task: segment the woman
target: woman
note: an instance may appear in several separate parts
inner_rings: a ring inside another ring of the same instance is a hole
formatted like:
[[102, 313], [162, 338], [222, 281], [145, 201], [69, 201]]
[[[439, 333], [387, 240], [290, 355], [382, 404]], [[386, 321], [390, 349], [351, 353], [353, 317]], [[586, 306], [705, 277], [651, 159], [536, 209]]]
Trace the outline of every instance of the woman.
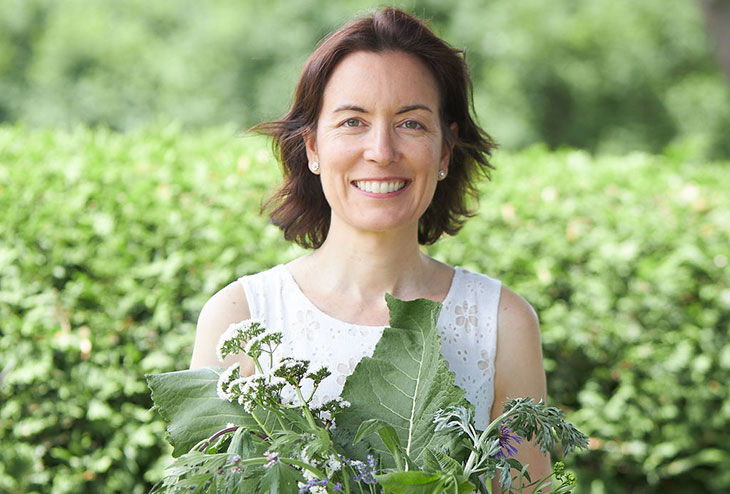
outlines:
[[[326, 365], [333, 373], [318, 390], [318, 399], [328, 399], [340, 393], [345, 379], [362, 357], [371, 354], [389, 318], [383, 294], [390, 293], [401, 299], [427, 298], [444, 303], [438, 323], [443, 354], [476, 409], [476, 425], [482, 427], [499, 414], [507, 397], [530, 396], [544, 399], [546, 391], [537, 317], [528, 303], [494, 279], [441, 263], [421, 253], [419, 245], [434, 243], [443, 233], [456, 234], [469, 214], [466, 201], [475, 194], [474, 181], [480, 172], [487, 174], [493, 141], [475, 123], [470, 113], [471, 84], [462, 54], [435, 36], [421, 21], [400, 10], [388, 8], [348, 24], [324, 41], [305, 64], [290, 111], [279, 121], [258, 126], [257, 130], [272, 136], [284, 169], [284, 183], [269, 203], [272, 222], [282, 228], [286, 238], [313, 249], [311, 253], [282, 266], [235, 281], [214, 295], [205, 305], [199, 317], [191, 368], [218, 364], [214, 347], [229, 324], [253, 317], [264, 321], [265, 326], [284, 330], [283, 355], [311, 359], [314, 366]], [[529, 465], [533, 479], [550, 473], [549, 461], [531, 444], [521, 443], [517, 459]], [[251, 359], [240, 354], [242, 373], [255, 371]]]

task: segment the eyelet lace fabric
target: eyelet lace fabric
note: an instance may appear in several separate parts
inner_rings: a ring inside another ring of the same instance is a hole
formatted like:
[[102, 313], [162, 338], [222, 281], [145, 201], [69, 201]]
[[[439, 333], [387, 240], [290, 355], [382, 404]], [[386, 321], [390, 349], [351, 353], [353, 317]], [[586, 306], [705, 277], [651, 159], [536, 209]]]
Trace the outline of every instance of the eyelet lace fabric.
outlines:
[[[281, 358], [288, 357], [310, 360], [313, 371], [325, 365], [332, 374], [322, 382], [313, 399], [315, 406], [340, 395], [345, 381], [362, 358], [371, 356], [384, 328], [380, 326], [357, 325], [341, 321], [319, 310], [303, 293], [284, 265], [278, 265], [268, 270], [240, 278], [246, 297], [251, 317], [262, 321], [267, 328], [283, 332], [282, 344], [274, 354], [274, 366]], [[456, 267], [451, 287], [444, 301], [437, 325], [442, 345], [441, 352], [449, 369], [454, 372], [456, 384], [465, 390], [467, 399], [475, 406], [475, 426], [483, 429], [488, 425], [490, 412], [494, 397], [494, 367], [497, 337], [497, 316], [501, 286], [500, 282], [487, 276]], [[270, 362], [266, 361], [261, 363], [265, 370]]]

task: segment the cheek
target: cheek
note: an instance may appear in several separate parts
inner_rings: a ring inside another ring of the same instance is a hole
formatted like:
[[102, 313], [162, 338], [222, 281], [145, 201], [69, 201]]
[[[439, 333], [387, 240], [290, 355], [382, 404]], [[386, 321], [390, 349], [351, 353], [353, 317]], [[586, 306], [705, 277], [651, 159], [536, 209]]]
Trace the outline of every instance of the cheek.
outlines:
[[334, 204], [341, 202], [341, 198], [348, 193], [348, 184], [344, 176], [330, 163], [326, 170], [322, 170], [320, 175], [321, 179], [321, 186], [326, 200], [330, 207]]

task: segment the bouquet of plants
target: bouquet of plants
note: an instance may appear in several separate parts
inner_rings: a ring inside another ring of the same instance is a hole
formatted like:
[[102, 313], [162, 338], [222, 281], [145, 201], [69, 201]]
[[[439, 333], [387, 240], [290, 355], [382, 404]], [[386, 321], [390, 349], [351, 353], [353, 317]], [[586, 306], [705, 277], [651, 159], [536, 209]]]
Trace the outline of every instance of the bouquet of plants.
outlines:
[[169, 438], [176, 458], [152, 492], [161, 493], [373, 493], [400, 493], [404, 494], [493, 492], [491, 479], [498, 478], [501, 493], [539, 492], [551, 485], [554, 493], [571, 492], [576, 478], [558, 461], [549, 477], [531, 480], [525, 466], [513, 457], [517, 442], [534, 440], [546, 455], [558, 442], [566, 453], [586, 446], [587, 438], [563, 418], [563, 412], [528, 398], [513, 399], [504, 404], [504, 412], [483, 431], [474, 427], [473, 410], [442, 359], [436, 323], [441, 304], [423, 299], [406, 302], [386, 295], [391, 320], [370, 358], [364, 358], [347, 379], [340, 397], [314, 407], [312, 403], [317, 387], [331, 373], [325, 368], [312, 369], [308, 361], [285, 358], [273, 360], [282, 335], [251, 320], [231, 325], [218, 343], [218, 358], [245, 351], [254, 361], [258, 372], [242, 377], [238, 365], [151, 375], [147, 379], [156, 407], [168, 423]]

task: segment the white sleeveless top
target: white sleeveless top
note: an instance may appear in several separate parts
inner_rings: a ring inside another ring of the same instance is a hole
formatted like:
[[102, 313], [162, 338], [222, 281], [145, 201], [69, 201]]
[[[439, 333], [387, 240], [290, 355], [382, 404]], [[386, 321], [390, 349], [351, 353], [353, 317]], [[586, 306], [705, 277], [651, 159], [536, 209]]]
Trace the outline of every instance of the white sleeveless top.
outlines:
[[[247, 300], [251, 318], [259, 320], [269, 329], [283, 332], [282, 343], [274, 354], [274, 366], [283, 357], [311, 360], [310, 369], [315, 370], [325, 365], [332, 373], [320, 385], [313, 399], [313, 407], [340, 395], [345, 381], [362, 357], [371, 356], [384, 328], [380, 326], [370, 326], [347, 323], [336, 319], [319, 310], [304, 294], [284, 265], [277, 265], [269, 270], [240, 278]], [[488, 425], [491, 407], [494, 399], [494, 369], [497, 335], [497, 317], [501, 288], [500, 281], [456, 267], [451, 286], [445, 299], [437, 323], [442, 346], [442, 354], [449, 369], [454, 372], [456, 384], [465, 390], [467, 400], [475, 406], [475, 426], [483, 430]], [[268, 357], [261, 362], [264, 371], [269, 369]]]

